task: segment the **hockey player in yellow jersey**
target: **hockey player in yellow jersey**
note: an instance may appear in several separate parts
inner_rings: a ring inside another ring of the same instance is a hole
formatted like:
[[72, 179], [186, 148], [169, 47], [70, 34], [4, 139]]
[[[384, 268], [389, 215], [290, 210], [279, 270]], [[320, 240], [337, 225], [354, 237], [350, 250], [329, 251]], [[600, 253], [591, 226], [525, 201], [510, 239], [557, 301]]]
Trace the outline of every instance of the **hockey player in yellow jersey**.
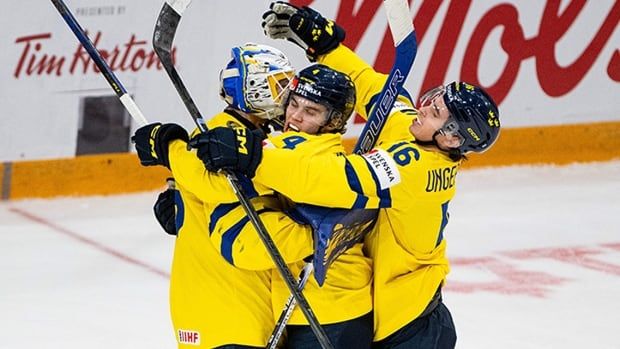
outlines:
[[[236, 268], [223, 258], [220, 249], [213, 246], [210, 236], [214, 225], [220, 223], [232, 225], [231, 221], [238, 217], [235, 203], [221, 199], [218, 195], [204, 190], [196, 190], [186, 178], [192, 178], [182, 170], [186, 145], [179, 145], [190, 140], [186, 132], [179, 125], [155, 123], [138, 129], [133, 139], [142, 165], [163, 165], [171, 169], [176, 181], [175, 201], [176, 211], [170, 215], [177, 226], [164, 225], [167, 232], [177, 235], [171, 272], [170, 293], [170, 306], [173, 325], [179, 348], [264, 348], [275, 324], [272, 307], [271, 284], [272, 274], [270, 270], [252, 271]], [[267, 63], [270, 69], [258, 72], [251, 77], [271, 88], [283, 90], [294, 74], [294, 70], [286, 57], [276, 49], [266, 46], [247, 45], [232, 49], [233, 63], [246, 51], [254, 52], [256, 65]], [[209, 128], [219, 126], [255, 129], [263, 122], [275, 116], [275, 101], [262, 98], [260, 107], [264, 109], [263, 113], [246, 114], [229, 106], [224, 111], [213, 116], [207, 123]], [[278, 205], [271, 200], [257, 197], [253, 202], [258, 210], [264, 210], [271, 204]], [[309, 230], [305, 233], [296, 234], [302, 239], [311, 239]], [[311, 253], [311, 247], [306, 247], [302, 257]], [[291, 219], [281, 225], [291, 224], [297, 226]], [[231, 73], [226, 69], [223, 74]]]
[[[156, 135], [148, 138], [157, 144], [167, 144], [168, 148], [163, 151], [169, 159], [169, 164], [178, 185], [193, 194], [202, 204], [207, 217], [205, 223], [208, 228], [202, 234], [221, 255], [220, 260], [262, 276], [267, 272], [271, 277], [271, 297], [273, 310], [271, 322], [267, 322], [270, 334], [273, 327], [273, 318], [279, 316], [289, 293], [257, 235], [223, 176], [209, 174], [194, 153], [187, 150], [187, 138], [160, 138]], [[369, 259], [363, 256], [360, 244], [341, 256], [333, 265], [325, 285], [321, 288], [314, 282], [310, 282], [304, 292], [319, 320], [336, 348], [360, 347], [369, 349], [372, 336], [371, 268]], [[265, 96], [279, 96], [288, 80], [274, 73], [264, 79], [256, 79], [264, 64], [256, 48], [244, 46], [233, 50], [233, 60], [221, 73], [222, 93], [230, 107], [225, 111], [242, 119], [265, 112], [272, 118], [278, 113], [272, 102], [268, 107], [259, 104], [267, 100], [275, 102]], [[252, 202], [283, 256], [290, 266], [293, 273], [298, 273], [303, 264], [302, 259], [312, 254], [312, 233], [309, 225], [300, 225], [281, 212], [285, 207], [271, 189], [252, 187], [251, 182], [244, 182], [245, 192], [256, 193]], [[325, 151], [343, 151], [337, 127], [343, 127], [353, 108], [351, 100], [348, 112], [334, 127], [327, 125], [323, 128], [299, 123], [298, 128], [314, 133], [324, 133], [324, 136], [308, 134], [303, 135], [320, 139]], [[289, 323], [287, 342], [287, 348], [304, 348], [317, 342], [300, 311], [295, 311]], [[244, 121], [218, 115], [209, 121], [209, 127], [218, 126], [213, 122], [218, 118], [229, 131], [255, 127]], [[300, 135], [290, 136], [283, 135], [274, 139], [273, 144], [289, 147], [299, 141]], [[306, 102], [304, 111], [323, 116], [319, 111], [308, 107]], [[301, 98], [291, 97], [291, 104], [304, 104]], [[151, 129], [147, 126], [142, 133], [151, 135]], [[148, 148], [145, 153], [152, 147], [146, 142], [141, 142]], [[352, 84], [348, 92], [354, 96]], [[254, 304], [247, 304], [248, 309], [254, 308]], [[252, 96], [260, 96], [257, 100], [252, 100]], [[253, 133], [247, 132], [247, 137], [252, 137]], [[183, 230], [178, 233], [181, 239]], [[230, 283], [237, 282], [231, 278]]]
[[[448, 220], [448, 206], [455, 193], [455, 180], [460, 164], [467, 153], [485, 151], [496, 141], [500, 129], [498, 109], [491, 97], [481, 88], [462, 82], [454, 82], [429, 91], [422, 96], [417, 109], [406, 93], [400, 95], [374, 148], [369, 154], [341, 156], [318, 154], [308, 158], [286, 149], [264, 148], [260, 165], [248, 171], [255, 174], [253, 180], [276, 190], [296, 201], [326, 206], [381, 208], [376, 228], [366, 240], [366, 249], [373, 259], [375, 332], [373, 348], [454, 348], [456, 340], [456, 333], [450, 313], [442, 302], [441, 288], [449, 271], [449, 264], [445, 254], [446, 244], [443, 233]], [[288, 39], [305, 49], [310, 58], [349, 74], [355, 82], [358, 99], [355, 110], [365, 118], [376, 96], [384, 85], [387, 76], [376, 72], [345, 46], [331, 44], [326, 49], [320, 43], [321, 37], [308, 33], [324, 33], [333, 42], [331, 33], [344, 30], [307, 7], [301, 9], [277, 1], [263, 17], [265, 32], [271, 37]], [[218, 169], [217, 154], [212, 153], [211, 170]], [[243, 167], [232, 167], [237, 170], [246, 171]]]

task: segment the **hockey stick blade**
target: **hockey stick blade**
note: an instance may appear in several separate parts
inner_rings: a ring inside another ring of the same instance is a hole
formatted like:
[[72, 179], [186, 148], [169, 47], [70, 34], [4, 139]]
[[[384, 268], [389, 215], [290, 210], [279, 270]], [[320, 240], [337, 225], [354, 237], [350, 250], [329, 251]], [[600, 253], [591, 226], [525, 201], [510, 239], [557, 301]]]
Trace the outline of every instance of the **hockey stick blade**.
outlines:
[[174, 61], [172, 55], [172, 47], [177, 28], [181, 18], [182, 13], [187, 7], [191, 1], [177, 1], [174, 0], [165, 2], [157, 19], [152, 41], [154, 49], [157, 55], [168, 74], [174, 86], [191, 116], [202, 133], [207, 130], [206, 123], [197, 106], [190, 95], [174, 65]]
[[[187, 109], [201, 132], [205, 132], [207, 128], [203, 118], [174, 66], [171, 53], [173, 40], [183, 12], [190, 1], [166, 0], [158, 16], [153, 37], [153, 47]], [[324, 330], [319, 323], [305, 296], [298, 289], [297, 283], [255, 209], [248, 198], [242, 190], [238, 178], [232, 172], [224, 172], [231, 187], [248, 217], [266, 248], [275, 265], [290, 291], [294, 296], [322, 348], [329, 349], [333, 348]]]
[[51, 0], [51, 1], [79, 41], [99, 69], [102, 74], [119, 98], [121, 102], [132, 118], [140, 125], [146, 125], [148, 122], [135, 102], [128, 93], [120, 81], [115, 75], [112, 70], [95, 47], [73, 15], [66, 5], [62, 0]]

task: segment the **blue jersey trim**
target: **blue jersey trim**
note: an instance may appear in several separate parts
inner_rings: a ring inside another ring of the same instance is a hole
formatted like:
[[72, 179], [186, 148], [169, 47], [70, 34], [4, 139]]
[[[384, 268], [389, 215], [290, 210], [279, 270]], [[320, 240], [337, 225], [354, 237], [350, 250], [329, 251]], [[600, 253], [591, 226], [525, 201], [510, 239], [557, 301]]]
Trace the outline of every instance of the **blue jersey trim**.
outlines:
[[[226, 230], [222, 236], [220, 251], [220, 253], [229, 264], [234, 265], [232, 246], [245, 225], [249, 222], [249, 218], [246, 216], [240, 220], [227, 230]], [[263, 208], [265, 209], [257, 210], [257, 214], [270, 211], [275, 211], [268, 208]]]
[[182, 197], [182, 196], [179, 190], [175, 190], [174, 193], [174, 200], [176, 208], [175, 219], [175, 225], [177, 233], [178, 233], [183, 225], [184, 221], [184, 203]]
[[234, 209], [240, 205], [239, 203], [231, 203], [227, 204], [221, 204], [216, 207], [213, 211], [210, 216], [209, 229], [209, 235], [211, 235], [215, 228], [215, 226], [220, 218], [221, 218], [229, 212]]
[[437, 247], [440, 244], [443, 239], [443, 232], [448, 223], [449, 217], [448, 209], [449, 203], [449, 201], [446, 202], [441, 205], [442, 213], [442, 220], [436, 244]]
[[378, 208], [387, 208], [391, 207], [391, 194], [389, 188], [383, 189], [380, 188], [380, 182], [376, 175], [376, 174], [370, 164], [365, 160], [366, 166], [367, 166], [375, 184], [376, 190], [377, 195], [379, 199], [379, 204]]
[[345, 158], [345, 171], [347, 179], [349, 186], [353, 191], [357, 193], [357, 197], [351, 209], [358, 209], [365, 208], [366, 203], [368, 202], [368, 198], [363, 194], [363, 190], [359, 178], [350, 162]]

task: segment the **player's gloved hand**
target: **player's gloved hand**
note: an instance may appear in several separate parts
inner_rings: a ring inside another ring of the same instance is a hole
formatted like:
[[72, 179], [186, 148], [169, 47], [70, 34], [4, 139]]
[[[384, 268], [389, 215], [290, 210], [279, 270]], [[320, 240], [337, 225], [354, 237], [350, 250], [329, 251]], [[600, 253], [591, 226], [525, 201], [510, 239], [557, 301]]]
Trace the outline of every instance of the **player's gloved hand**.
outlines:
[[189, 144], [192, 147], [197, 149], [197, 155], [203, 162], [207, 170], [212, 172], [216, 172], [222, 169], [235, 171], [243, 174], [250, 178], [254, 176], [257, 168], [262, 158], [262, 141], [264, 137], [261, 131], [253, 132], [245, 128], [238, 128], [218, 127], [209, 130], [194, 137]]
[[176, 222], [175, 199], [176, 191], [174, 187], [174, 178], [167, 178], [168, 185], [168, 189], [160, 193], [153, 207], [154, 213], [157, 220], [167, 234], [177, 236]]
[[176, 124], [170, 124], [152, 123], [136, 130], [135, 134], [131, 137], [131, 141], [134, 143], [141, 165], [148, 166], [162, 165], [170, 168], [168, 156], [168, 143], [174, 140], [179, 139], [186, 141], [190, 140], [187, 132], [180, 126]]
[[308, 58], [312, 61], [316, 61], [317, 57], [329, 52], [337, 47], [345, 38], [345, 30], [333, 21], [325, 18], [318, 12], [306, 6], [299, 8], [283, 1], [277, 1], [270, 4], [270, 9], [263, 14], [263, 20], [262, 25], [265, 35], [273, 39], [286, 39], [296, 44], [306, 51]]

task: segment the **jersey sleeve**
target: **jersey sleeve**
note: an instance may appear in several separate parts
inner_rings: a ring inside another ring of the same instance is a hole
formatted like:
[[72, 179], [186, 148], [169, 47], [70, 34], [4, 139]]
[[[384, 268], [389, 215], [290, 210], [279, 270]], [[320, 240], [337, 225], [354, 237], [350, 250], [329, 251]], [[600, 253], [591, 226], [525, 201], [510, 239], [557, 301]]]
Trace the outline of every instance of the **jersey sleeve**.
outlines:
[[[339, 71], [347, 74], [351, 77], [355, 84], [356, 92], [356, 100], [355, 111], [363, 118], [367, 120], [376, 104], [376, 100], [384, 86], [388, 76], [376, 71], [353, 51], [343, 45], [339, 45], [337, 48], [329, 53], [319, 57], [319, 62]], [[417, 114], [414, 104], [410, 95], [403, 89], [397, 98], [377, 142], [389, 141], [405, 139], [412, 137], [408, 131], [408, 127], [410, 126]]]
[[294, 151], [290, 149], [273, 149], [264, 149], [262, 161], [257, 170], [254, 181], [270, 188], [286, 196], [295, 202], [312, 204], [320, 206], [355, 209], [389, 207], [390, 203], [390, 187], [394, 184], [399, 172], [393, 160], [383, 151], [377, 151], [375, 158], [357, 155], [348, 155], [329, 153], [307, 154], [302, 151]]
[[[212, 173], [206, 170], [201, 160], [196, 156], [195, 152], [187, 149], [187, 143], [181, 140], [175, 140], [169, 144], [169, 156], [170, 166], [174, 179], [189, 191], [198, 197], [201, 201], [209, 203], [225, 203], [238, 201], [236, 195], [233, 191], [226, 177], [222, 174], [216, 173]], [[256, 186], [243, 176], [239, 181], [243, 191], [250, 197], [272, 193], [272, 191], [262, 186]]]
[[[262, 240], [240, 205], [236, 204], [221, 204], [214, 207], [209, 216], [209, 232], [210, 240], [226, 261], [238, 268], [250, 270], [264, 270], [273, 269], [275, 265]], [[274, 196], [264, 196], [252, 198], [252, 203], [266, 229], [284, 260], [288, 264], [300, 261], [309, 256], [313, 253], [313, 245], [312, 230], [310, 226], [298, 223], [282, 212], [283, 208], [278, 198]]]
[[365, 120], [369, 114], [366, 106], [371, 106], [371, 101], [374, 96], [381, 91], [387, 78], [387, 75], [376, 72], [371, 66], [364, 61], [350, 49], [343, 45], [339, 45], [336, 49], [325, 55], [319, 57], [319, 62], [339, 71], [349, 75], [355, 84], [356, 90], [356, 104], [355, 111], [361, 115]]

